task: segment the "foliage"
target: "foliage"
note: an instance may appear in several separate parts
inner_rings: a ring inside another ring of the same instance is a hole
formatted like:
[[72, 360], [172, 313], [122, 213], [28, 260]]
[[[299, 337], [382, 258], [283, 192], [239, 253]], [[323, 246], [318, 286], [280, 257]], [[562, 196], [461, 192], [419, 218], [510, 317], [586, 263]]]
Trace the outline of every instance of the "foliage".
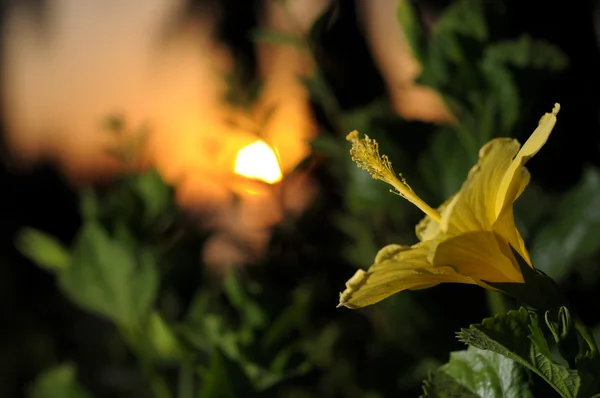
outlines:
[[435, 372], [431, 374], [424, 387], [425, 397], [492, 397], [531, 398], [531, 393], [528, 387], [528, 381], [523, 369], [518, 363], [506, 357], [492, 351], [481, 350], [472, 346], [467, 350], [450, 353], [450, 361]]
[[29, 393], [29, 398], [89, 398], [93, 397], [76, 381], [76, 369], [74, 365], [67, 363], [58, 366], [39, 375], [35, 382], [31, 387]]

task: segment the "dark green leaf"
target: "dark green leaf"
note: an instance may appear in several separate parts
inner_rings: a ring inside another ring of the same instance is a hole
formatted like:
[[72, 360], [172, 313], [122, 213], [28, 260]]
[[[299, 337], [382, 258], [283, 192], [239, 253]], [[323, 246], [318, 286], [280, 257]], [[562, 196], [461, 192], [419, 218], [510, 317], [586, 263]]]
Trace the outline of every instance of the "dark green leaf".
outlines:
[[133, 188], [142, 200], [144, 208], [145, 219], [149, 222], [155, 219], [162, 214], [164, 214], [169, 205], [172, 203], [172, 189], [167, 185], [165, 183], [160, 175], [157, 171], [153, 170], [152, 171], [138, 175], [136, 177], [133, 182]]
[[520, 104], [520, 99], [518, 90], [511, 73], [504, 65], [492, 62], [483, 62], [481, 68], [490, 89], [490, 93], [495, 100], [500, 117], [500, 127], [497, 135], [511, 135], [511, 131], [519, 116]]
[[579, 184], [570, 191], [563, 195], [559, 202], [554, 208], [554, 216], [534, 238], [530, 246], [532, 259], [536, 267], [542, 270], [555, 279], [560, 279], [567, 275], [569, 271], [576, 262], [598, 252], [600, 248], [600, 203], [600, 174], [596, 168], [590, 168], [585, 171]]
[[226, 276], [224, 285], [225, 291], [230, 302], [239, 312], [244, 319], [243, 324], [253, 329], [263, 326], [266, 321], [266, 316], [264, 312], [260, 307], [248, 294], [241, 280], [235, 271], [231, 271]]
[[145, 331], [151, 343], [153, 350], [157, 357], [167, 361], [181, 359], [182, 352], [182, 348], [170, 327], [157, 312], [154, 312], [149, 316], [147, 328]]
[[54, 271], [64, 269], [68, 267], [71, 260], [69, 251], [64, 247], [62, 243], [55, 238], [38, 230], [31, 228], [24, 228], [19, 233], [17, 239], [17, 246], [22, 254], [41, 267]]
[[474, 163], [473, 154], [469, 154], [461, 143], [456, 134], [450, 129], [440, 129], [432, 139], [426, 153], [419, 160], [419, 169], [430, 191], [437, 197], [440, 202], [453, 195], [460, 189], [470, 168]]
[[477, 394], [471, 391], [465, 386], [446, 373], [438, 371], [432, 374], [429, 379], [424, 382], [423, 390], [424, 394], [420, 398], [480, 398]]
[[510, 311], [505, 314], [500, 314], [493, 317], [484, 319], [481, 324], [472, 325], [467, 329], [463, 329], [458, 334], [459, 339], [469, 345], [485, 350], [489, 350], [504, 356], [517, 362], [539, 375], [558, 392], [565, 398], [576, 398], [581, 385], [581, 380], [576, 370], [569, 369], [553, 361], [551, 351], [538, 323], [537, 316], [522, 308], [520, 310]]
[[274, 44], [281, 45], [291, 45], [300, 48], [305, 48], [304, 43], [301, 38], [295, 35], [288, 33], [271, 29], [254, 29], [251, 33], [251, 37], [253, 41], [260, 43]]
[[501, 398], [533, 398], [528, 386], [528, 382], [523, 368], [513, 360], [491, 351], [487, 351], [469, 346], [468, 350], [451, 353], [450, 361], [430, 376], [424, 387], [425, 397], [435, 398], [456, 397]]
[[323, 76], [318, 74], [306, 77], [301, 77], [300, 79], [307, 87], [311, 95], [317, 103], [323, 107], [329, 114], [337, 114], [338, 108], [337, 99]]
[[311, 294], [309, 290], [305, 287], [300, 286], [292, 294], [292, 301], [271, 324], [265, 332], [262, 339], [261, 344], [264, 348], [272, 348], [282, 340], [287, 338], [294, 330], [300, 327], [308, 322], [308, 314]]
[[[364, 134], [373, 134], [373, 122], [374, 120], [391, 114], [391, 110], [388, 102], [378, 100], [370, 103], [366, 106], [355, 108], [350, 111], [346, 112], [342, 115], [342, 125], [344, 126], [344, 130], [348, 132], [356, 130]], [[344, 141], [345, 146], [349, 144]]]
[[137, 256], [129, 249], [120, 242], [110, 238], [102, 227], [90, 221], [83, 227], [78, 236], [73, 250], [71, 266], [61, 272], [59, 276], [60, 285], [67, 295], [82, 307], [103, 315], [122, 325], [134, 325], [147, 314], [155, 298], [158, 286], [158, 274], [153, 255], [146, 250], [138, 250]]
[[397, 19], [405, 35], [413, 54], [418, 60], [422, 60], [426, 51], [425, 33], [416, 11], [410, 1], [399, 1], [397, 11]]
[[314, 152], [321, 153], [330, 157], [339, 159], [343, 156], [346, 156], [348, 152], [347, 143], [346, 141], [338, 137], [335, 137], [324, 133], [318, 135], [310, 142]]
[[438, 20], [434, 29], [434, 34], [442, 36], [450, 34], [457, 34], [481, 41], [486, 40], [488, 36], [487, 25], [484, 14], [483, 4], [481, 0], [458, 0], [451, 4]]
[[80, 209], [82, 216], [86, 220], [97, 220], [99, 216], [99, 205], [98, 200], [94, 192], [91, 188], [85, 188], [81, 190]]
[[567, 67], [569, 62], [567, 56], [556, 46], [542, 40], [534, 40], [529, 35], [524, 35], [515, 40], [506, 40], [491, 44], [486, 47], [484, 55], [484, 63], [493, 63], [499, 65], [509, 65], [521, 68], [545, 69], [552, 71], [559, 71], [563, 70]]
[[211, 358], [209, 368], [201, 372], [202, 382], [202, 386], [199, 397], [208, 398], [218, 398], [235, 397], [233, 390], [231, 388], [231, 381], [228, 376], [226, 366], [223, 358], [217, 350], [215, 350]]
[[32, 386], [30, 387], [28, 396], [31, 398], [91, 398], [91, 396], [77, 381], [76, 376], [76, 367], [72, 364], [66, 363], [51, 369], [38, 376]]

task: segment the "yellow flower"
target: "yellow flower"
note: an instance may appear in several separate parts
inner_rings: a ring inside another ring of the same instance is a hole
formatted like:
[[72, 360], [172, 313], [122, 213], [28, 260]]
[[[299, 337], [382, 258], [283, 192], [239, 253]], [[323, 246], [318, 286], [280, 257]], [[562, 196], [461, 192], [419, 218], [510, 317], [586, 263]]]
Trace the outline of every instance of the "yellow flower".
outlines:
[[477, 284], [489, 289], [494, 289], [485, 282], [524, 282], [519, 266], [511, 247], [533, 268], [530, 257], [514, 222], [513, 204], [529, 183], [530, 175], [524, 165], [546, 142], [555, 124], [560, 105], [556, 103], [554, 109], [542, 117], [537, 128], [521, 148], [517, 140], [506, 138], [495, 138], [480, 149], [478, 163], [471, 169], [460, 191], [450, 198], [437, 209], [433, 209], [418, 197], [402, 177], [395, 174], [386, 155], [380, 156], [377, 142], [367, 136], [361, 139], [356, 131], [349, 134], [347, 139], [352, 142], [351, 156], [358, 166], [368, 171], [373, 177], [392, 185], [396, 193], [420, 208], [427, 216], [416, 226], [416, 234], [420, 242], [411, 246], [389, 245], [380, 250], [368, 271], [360, 270], [347, 282], [345, 291], [340, 294], [340, 307], [357, 308], [373, 304], [399, 291], [423, 289], [447, 282]]

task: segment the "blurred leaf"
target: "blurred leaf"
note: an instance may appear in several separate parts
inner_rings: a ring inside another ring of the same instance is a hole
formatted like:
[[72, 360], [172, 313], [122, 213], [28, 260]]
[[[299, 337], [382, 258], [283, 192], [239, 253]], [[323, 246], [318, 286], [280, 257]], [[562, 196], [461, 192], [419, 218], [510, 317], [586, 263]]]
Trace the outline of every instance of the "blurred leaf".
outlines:
[[243, 325], [246, 325], [251, 328], [257, 328], [263, 326], [266, 321], [266, 315], [259, 305], [250, 298], [235, 270], [232, 270], [226, 275], [224, 283], [225, 291], [230, 302], [239, 312], [243, 318]]
[[[391, 114], [390, 106], [388, 101], [380, 100], [372, 102], [365, 106], [355, 108], [350, 111], [345, 111], [341, 118], [344, 130], [349, 132], [355, 130], [356, 130], [363, 134], [373, 135], [372, 127], [374, 120]], [[346, 141], [341, 142], [347, 147], [350, 147]]]
[[160, 174], [155, 170], [137, 175], [133, 182], [133, 188], [143, 202], [144, 208], [145, 218], [147, 222], [154, 220], [161, 215], [165, 213], [167, 208], [172, 202], [172, 188], [165, 184]]
[[584, 173], [578, 185], [562, 196], [553, 209], [553, 217], [532, 240], [531, 249], [532, 260], [536, 267], [540, 269], [555, 279], [560, 279], [567, 275], [574, 263], [595, 253], [600, 250], [600, 241], [598, 237], [600, 233], [600, 172], [594, 168], [588, 168]]
[[183, 351], [177, 339], [169, 327], [157, 312], [153, 312], [149, 318], [146, 332], [152, 345], [154, 351], [161, 359], [169, 361], [181, 358]]
[[156, 296], [158, 285], [158, 273], [153, 255], [146, 250], [138, 250], [137, 257], [120, 242], [110, 238], [102, 227], [95, 223], [89, 222], [84, 225], [77, 238], [73, 250], [71, 266], [61, 272], [59, 276], [60, 285], [68, 296], [82, 307], [108, 317], [120, 325], [134, 325], [149, 312]]
[[538, 185], [533, 182], [531, 182], [523, 193], [515, 203], [515, 219], [518, 230], [525, 241], [529, 242], [535, 229], [547, 215], [554, 212], [556, 199], [550, 196]]
[[19, 233], [17, 239], [17, 245], [22, 254], [41, 267], [54, 271], [64, 269], [69, 266], [71, 259], [69, 251], [63, 245], [59, 240], [47, 234], [32, 228], [23, 228]]
[[484, 62], [480, 65], [492, 93], [498, 104], [497, 108], [500, 115], [500, 130], [498, 135], [510, 135], [512, 128], [518, 119], [520, 107], [520, 99], [518, 90], [511, 73], [504, 65], [491, 62]]
[[305, 351], [308, 355], [311, 361], [320, 365], [320, 366], [332, 364], [335, 360], [335, 356], [333, 350], [335, 344], [341, 336], [340, 324], [334, 321], [333, 321], [320, 330], [319, 334], [313, 339], [307, 339], [302, 342]]
[[450, 361], [431, 375], [424, 385], [425, 397], [467, 397], [490, 398], [534, 398], [528, 387], [528, 381], [523, 368], [513, 360], [491, 351], [485, 351], [470, 346], [467, 350], [450, 353]]
[[425, 154], [419, 158], [419, 169], [425, 183], [429, 189], [437, 198], [440, 203], [456, 193], [461, 187], [466, 177], [468, 172], [475, 161], [474, 157], [476, 153], [468, 153], [452, 131], [448, 129], [440, 129], [437, 134], [433, 137]]
[[300, 328], [308, 322], [308, 315], [311, 293], [306, 286], [301, 286], [292, 292], [292, 301], [271, 324], [262, 336], [261, 346], [268, 349], [273, 347], [283, 339], [286, 339], [293, 330]]
[[99, 216], [99, 205], [98, 200], [94, 192], [91, 188], [85, 188], [81, 190], [80, 199], [80, 209], [82, 216], [83, 220], [97, 220]]
[[234, 393], [231, 387], [232, 383], [228, 376], [224, 360], [218, 351], [219, 350], [215, 350], [211, 358], [209, 368], [201, 372], [202, 380], [202, 387], [199, 395], [197, 396], [204, 398], [218, 398], [235, 397]]
[[313, 151], [319, 152], [336, 159], [342, 158], [342, 156], [346, 156], [347, 152], [346, 141], [338, 137], [336, 137], [323, 133], [316, 136], [311, 142], [311, 144]]
[[422, 61], [426, 50], [425, 33], [422, 24], [416, 11], [410, 0], [400, 0], [398, 3], [397, 14], [397, 18], [411, 49], [413, 54], [417, 59]]
[[402, 373], [397, 383], [400, 388], [413, 388], [418, 385], [424, 383], [424, 379], [428, 379], [443, 363], [438, 359], [430, 357], [425, 357], [418, 360], [418, 362]]
[[91, 396], [78, 382], [76, 378], [76, 368], [73, 364], [67, 363], [55, 367], [37, 376], [36, 380], [30, 388], [28, 396], [31, 398], [91, 398]]
[[487, 23], [485, 19], [482, 0], [457, 0], [450, 5], [443, 13], [438, 20], [434, 28], [434, 35], [445, 36], [449, 34], [457, 34], [481, 41], [488, 39]]
[[527, 35], [523, 35], [515, 40], [505, 40], [494, 43], [487, 46], [484, 53], [484, 64], [491, 63], [502, 65], [509, 65], [521, 68], [545, 69], [552, 71], [559, 71], [563, 70], [568, 66], [569, 62], [568, 58], [565, 53], [556, 46], [543, 40], [536, 40]]
[[300, 79], [306, 86], [311, 94], [311, 97], [314, 98], [315, 102], [322, 106], [329, 114], [334, 115], [338, 113], [338, 104], [335, 96], [324, 77], [321, 74], [317, 73], [313, 75], [305, 77], [300, 77]]
[[301, 49], [305, 49], [305, 45], [301, 38], [295, 35], [288, 33], [271, 29], [256, 28], [251, 31], [251, 36], [252, 40], [258, 43], [274, 44], [281, 45], [291, 45]]
[[472, 325], [467, 329], [463, 329], [458, 334], [458, 338], [465, 343], [480, 349], [492, 351], [513, 360], [539, 375], [543, 379], [564, 397], [573, 398], [577, 397], [582, 381], [576, 370], [569, 369], [553, 361], [550, 348], [540, 328], [536, 315], [523, 308], [484, 319], [481, 324]]
[[335, 219], [335, 225], [350, 238], [352, 242], [343, 249], [343, 256], [350, 262], [356, 266], [362, 268], [371, 265], [379, 248], [374, 239], [374, 237], [369, 228], [365, 228], [365, 224], [357, 216], [344, 215], [340, 214]]

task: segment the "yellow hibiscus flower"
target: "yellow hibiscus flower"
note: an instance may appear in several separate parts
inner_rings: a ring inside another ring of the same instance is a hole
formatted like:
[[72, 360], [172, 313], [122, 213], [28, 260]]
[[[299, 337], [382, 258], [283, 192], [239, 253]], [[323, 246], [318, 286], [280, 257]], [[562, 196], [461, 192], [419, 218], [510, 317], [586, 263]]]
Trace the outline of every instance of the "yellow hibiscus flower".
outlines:
[[420, 208], [427, 216], [416, 226], [416, 234], [420, 242], [411, 246], [392, 244], [380, 250], [368, 271], [358, 270], [346, 284], [346, 288], [340, 295], [340, 307], [357, 308], [373, 304], [399, 291], [423, 289], [447, 282], [476, 284], [489, 289], [494, 289], [486, 283], [523, 283], [524, 279], [513, 250], [533, 268], [529, 254], [515, 225], [512, 205], [529, 183], [530, 175], [524, 165], [546, 142], [556, 122], [560, 106], [556, 103], [554, 109], [541, 118], [538, 126], [522, 148], [517, 140], [508, 138], [495, 138], [481, 148], [478, 162], [470, 171], [460, 191], [450, 198], [437, 209], [433, 209], [418, 197], [402, 177], [396, 175], [386, 155], [380, 155], [377, 142], [366, 136], [362, 139], [356, 131], [349, 134], [347, 139], [352, 142], [351, 156], [359, 167], [365, 169], [375, 178], [391, 184], [395, 192]]

